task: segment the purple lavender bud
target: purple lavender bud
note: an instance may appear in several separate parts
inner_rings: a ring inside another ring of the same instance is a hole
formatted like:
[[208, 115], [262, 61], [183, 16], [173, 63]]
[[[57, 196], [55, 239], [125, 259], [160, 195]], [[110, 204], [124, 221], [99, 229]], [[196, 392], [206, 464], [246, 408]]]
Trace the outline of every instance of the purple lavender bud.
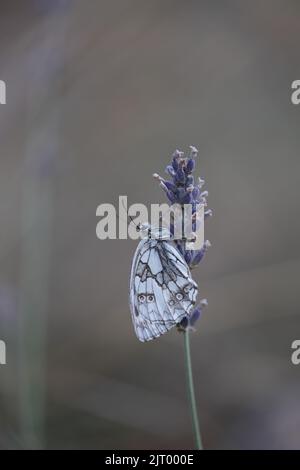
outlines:
[[176, 171], [178, 170], [179, 166], [178, 157], [176, 156], [177, 157], [173, 157], [172, 164], [173, 169]]
[[174, 243], [176, 243], [176, 247], [178, 250], [182, 255], [184, 254], [184, 250], [182, 244], [177, 241]]
[[202, 309], [200, 307], [196, 307], [192, 313], [189, 319], [189, 325], [193, 327], [200, 317], [202, 312]]
[[182, 200], [185, 197], [186, 193], [186, 191], [184, 187], [178, 187], [176, 192], [177, 196], [177, 200], [180, 204]]
[[169, 181], [164, 181], [165, 186], [169, 189], [167, 190], [169, 190], [175, 193], [177, 189], [177, 188], [175, 184]]
[[168, 189], [164, 181], [162, 179], [160, 182], [160, 186], [167, 194], [168, 190]]
[[[165, 183], [167, 182], [161, 182], [160, 185], [165, 192], [169, 200], [172, 204], [176, 202], [176, 196], [173, 191], [169, 190], [166, 184]], [[176, 187], [175, 188], [176, 190]]]
[[172, 177], [174, 177], [176, 173], [175, 172], [172, 166], [170, 165], [168, 165], [165, 170], [165, 172], [171, 176]]
[[200, 262], [203, 258], [206, 252], [211, 245], [211, 244], [207, 239], [204, 243], [203, 247], [200, 250], [196, 251], [196, 252], [192, 261], [192, 266], [195, 266], [200, 263]]
[[194, 186], [194, 179], [193, 175], [187, 175], [186, 178], [186, 184], [189, 186]]
[[202, 249], [196, 252], [192, 262], [193, 266], [195, 266], [200, 263], [200, 262], [203, 258], [205, 254], [205, 251]]
[[172, 166], [176, 173], [177, 169], [178, 170], [180, 163], [180, 159], [183, 157], [184, 153], [184, 152], [177, 150], [173, 153], [172, 158]]
[[189, 158], [186, 165], [185, 170], [187, 174], [189, 174], [193, 172], [195, 168], [195, 160], [191, 158]]
[[166, 193], [168, 198], [172, 205], [173, 204], [176, 202], [176, 198], [175, 194], [171, 191], [168, 190]]
[[199, 205], [198, 201], [193, 201], [192, 204], [192, 214], [196, 213], [198, 209], [198, 203]]
[[192, 259], [192, 254], [190, 250], [187, 250], [185, 253], [184, 257], [187, 264], [190, 265], [190, 263]]
[[180, 203], [183, 204], [190, 204], [192, 201], [192, 194], [190, 192], [186, 192], [182, 198], [181, 197]]
[[197, 306], [193, 311], [188, 319], [188, 327], [189, 325], [192, 329], [193, 328], [195, 324], [199, 319], [201, 316], [203, 312], [203, 308], [205, 308], [208, 304], [207, 299], [203, 299], [200, 301], [200, 305]]
[[176, 180], [178, 183], [182, 183], [182, 185], [185, 181], [185, 175], [183, 169], [180, 167], [179, 167], [176, 173]]
[[192, 196], [195, 201], [198, 200], [200, 194], [200, 190], [199, 187], [194, 187], [192, 194]]

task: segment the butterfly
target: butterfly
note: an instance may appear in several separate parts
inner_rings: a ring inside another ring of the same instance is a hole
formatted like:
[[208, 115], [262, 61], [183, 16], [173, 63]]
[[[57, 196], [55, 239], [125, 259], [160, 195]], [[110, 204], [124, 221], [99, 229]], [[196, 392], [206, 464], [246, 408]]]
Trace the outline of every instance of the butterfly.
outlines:
[[132, 265], [130, 281], [130, 307], [135, 333], [141, 342], [149, 341], [162, 335], [191, 314], [194, 308], [198, 291], [198, 287], [192, 278], [190, 270], [186, 262], [172, 242], [170, 232], [165, 229], [154, 229], [148, 224], [143, 224], [139, 228], [146, 237], [141, 240], [136, 250]]

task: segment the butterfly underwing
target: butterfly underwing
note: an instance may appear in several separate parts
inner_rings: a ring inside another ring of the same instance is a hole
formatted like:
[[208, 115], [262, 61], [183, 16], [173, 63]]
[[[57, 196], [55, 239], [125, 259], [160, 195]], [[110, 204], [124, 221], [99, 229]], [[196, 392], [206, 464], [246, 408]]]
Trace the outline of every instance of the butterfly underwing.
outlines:
[[185, 260], [170, 240], [162, 238], [152, 238], [150, 234], [147, 239], [142, 239], [137, 248], [133, 259], [130, 282], [130, 308], [135, 332], [139, 340], [143, 342], [159, 337], [181, 321], [185, 317], [189, 317], [195, 305], [198, 288], [191, 276], [190, 270]]

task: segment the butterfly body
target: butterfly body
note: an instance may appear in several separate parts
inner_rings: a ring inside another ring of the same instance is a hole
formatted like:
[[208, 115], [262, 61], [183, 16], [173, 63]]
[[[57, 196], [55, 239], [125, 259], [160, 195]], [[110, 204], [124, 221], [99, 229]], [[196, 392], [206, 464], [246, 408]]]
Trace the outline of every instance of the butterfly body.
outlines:
[[198, 289], [197, 284], [193, 281], [188, 265], [171, 240], [169, 230], [152, 228], [147, 224], [140, 227], [146, 237], [139, 242], [133, 261], [130, 282], [130, 306], [134, 328], [139, 341], [149, 341], [165, 333], [181, 321], [185, 317], [189, 317], [195, 305]]

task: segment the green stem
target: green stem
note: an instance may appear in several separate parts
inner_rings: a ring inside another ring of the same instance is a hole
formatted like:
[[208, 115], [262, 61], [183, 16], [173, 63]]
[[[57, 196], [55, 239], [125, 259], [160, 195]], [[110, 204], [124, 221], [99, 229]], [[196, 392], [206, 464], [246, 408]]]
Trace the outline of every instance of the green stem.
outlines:
[[185, 360], [186, 364], [187, 380], [188, 392], [190, 404], [191, 413], [193, 425], [194, 434], [196, 449], [199, 450], [203, 450], [203, 447], [201, 437], [198, 417], [194, 386], [192, 367], [191, 358], [190, 345], [189, 328], [184, 333], [184, 338]]

